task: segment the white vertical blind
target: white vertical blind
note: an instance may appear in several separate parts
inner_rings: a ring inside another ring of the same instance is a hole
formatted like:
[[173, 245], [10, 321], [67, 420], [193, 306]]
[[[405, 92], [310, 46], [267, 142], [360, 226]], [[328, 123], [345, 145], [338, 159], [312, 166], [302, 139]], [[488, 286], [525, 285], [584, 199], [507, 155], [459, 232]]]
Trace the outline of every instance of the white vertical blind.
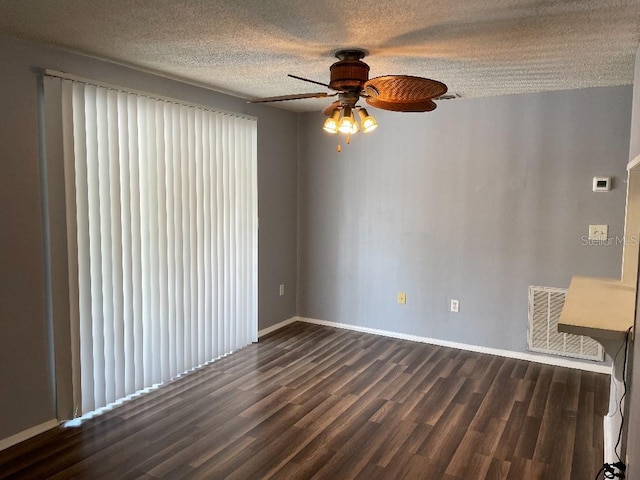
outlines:
[[77, 304], [71, 307], [72, 330], [80, 336], [80, 351], [74, 360], [74, 398], [81, 399], [81, 413], [92, 411], [135, 392], [170, 379], [183, 372], [257, 340], [257, 217], [256, 124], [254, 120], [70, 80], [62, 80], [63, 124], [69, 224], [71, 261], [71, 292], [76, 292]]

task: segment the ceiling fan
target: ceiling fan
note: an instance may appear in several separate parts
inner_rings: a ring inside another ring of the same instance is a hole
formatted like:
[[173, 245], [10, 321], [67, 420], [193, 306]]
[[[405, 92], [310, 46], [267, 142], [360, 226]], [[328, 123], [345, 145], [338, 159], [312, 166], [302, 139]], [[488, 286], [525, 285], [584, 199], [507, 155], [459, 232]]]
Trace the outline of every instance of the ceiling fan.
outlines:
[[323, 113], [328, 116], [323, 127], [329, 133], [344, 133], [348, 135], [357, 133], [360, 129], [353, 112], [358, 112], [364, 133], [374, 130], [377, 126], [376, 120], [363, 108], [356, 104], [362, 97], [371, 106], [385, 110], [401, 112], [427, 112], [436, 109], [436, 104], [433, 99], [444, 98], [448, 86], [441, 82], [421, 77], [402, 75], [388, 75], [368, 79], [370, 67], [362, 60], [366, 55], [366, 51], [359, 49], [346, 49], [335, 52], [338, 61], [330, 65], [330, 80], [328, 84], [290, 74], [289, 77], [326, 87], [336, 93], [323, 92], [277, 96], [255, 100], [250, 103], [263, 103], [314, 98], [338, 97], [339, 98], [324, 109]]

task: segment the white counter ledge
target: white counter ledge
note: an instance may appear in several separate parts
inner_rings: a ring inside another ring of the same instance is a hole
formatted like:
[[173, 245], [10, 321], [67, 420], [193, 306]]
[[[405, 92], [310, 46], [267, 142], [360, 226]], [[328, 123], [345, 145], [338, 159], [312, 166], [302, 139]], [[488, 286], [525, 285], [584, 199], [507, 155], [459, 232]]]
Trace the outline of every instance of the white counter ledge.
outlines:
[[564, 306], [558, 324], [558, 331], [567, 333], [590, 336], [598, 341], [605, 340], [624, 340], [626, 331], [634, 324], [636, 301], [636, 290], [632, 285], [624, 284], [619, 280], [608, 278], [602, 278], [579, 276], [573, 276], [566, 297]]

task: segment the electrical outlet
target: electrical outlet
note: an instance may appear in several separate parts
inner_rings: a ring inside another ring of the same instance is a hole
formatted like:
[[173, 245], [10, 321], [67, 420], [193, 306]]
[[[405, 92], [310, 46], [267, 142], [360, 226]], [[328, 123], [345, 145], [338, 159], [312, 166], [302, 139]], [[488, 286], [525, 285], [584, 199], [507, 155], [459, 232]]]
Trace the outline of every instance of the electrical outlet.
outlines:
[[460, 304], [459, 300], [455, 299], [451, 299], [450, 306], [450, 311], [456, 313], [458, 313]]
[[397, 303], [402, 305], [406, 304], [406, 293], [404, 292], [398, 292], [397, 299]]
[[279, 294], [280, 296], [284, 296], [285, 294], [285, 284], [280, 284], [279, 289]]

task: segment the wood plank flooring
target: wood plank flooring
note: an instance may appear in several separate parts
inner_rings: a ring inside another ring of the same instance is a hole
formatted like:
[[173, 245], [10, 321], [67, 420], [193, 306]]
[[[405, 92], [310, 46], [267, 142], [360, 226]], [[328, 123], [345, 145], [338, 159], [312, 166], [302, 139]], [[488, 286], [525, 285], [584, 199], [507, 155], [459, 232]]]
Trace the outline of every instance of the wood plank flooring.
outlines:
[[206, 479], [430, 479], [455, 480], [593, 479], [602, 462], [602, 419], [607, 410], [608, 376], [302, 323], [295, 323], [236, 353], [76, 427], [54, 429], [0, 453], [0, 478], [107, 479], [201, 478]]

